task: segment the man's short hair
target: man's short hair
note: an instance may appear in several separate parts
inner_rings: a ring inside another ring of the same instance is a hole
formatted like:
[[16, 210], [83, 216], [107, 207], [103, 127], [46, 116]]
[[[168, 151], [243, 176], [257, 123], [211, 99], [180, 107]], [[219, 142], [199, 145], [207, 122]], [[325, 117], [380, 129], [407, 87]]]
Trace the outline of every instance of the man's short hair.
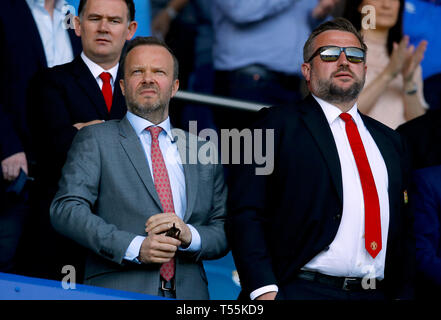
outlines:
[[173, 52], [167, 44], [163, 41], [157, 38], [152, 36], [144, 37], [139, 36], [128, 42], [128, 43], [124, 51], [120, 63], [120, 68], [124, 79], [125, 73], [125, 64], [126, 58], [129, 52], [133, 49], [138, 46], [144, 45], [153, 46], [160, 46], [166, 49], [171, 55], [173, 59], [174, 70], [173, 71], [173, 78], [174, 80], [178, 79], [179, 73], [179, 64], [177, 59]]
[[360, 34], [349, 20], [340, 17], [323, 23], [313, 30], [309, 37], [305, 43], [303, 50], [303, 56], [304, 62], [308, 61], [313, 53], [313, 43], [315, 38], [320, 34], [326, 31], [333, 30], [349, 32], [355, 35], [359, 41], [362, 48], [367, 52], [367, 46], [364, 41], [362, 35]]
[[[127, 6], [128, 10], [128, 21], [130, 22], [135, 20], [135, 7], [134, 0], [120, 0], [125, 2]], [[80, 0], [80, 2], [78, 8], [78, 15], [80, 18], [83, 11], [83, 10], [86, 5], [87, 0]]]

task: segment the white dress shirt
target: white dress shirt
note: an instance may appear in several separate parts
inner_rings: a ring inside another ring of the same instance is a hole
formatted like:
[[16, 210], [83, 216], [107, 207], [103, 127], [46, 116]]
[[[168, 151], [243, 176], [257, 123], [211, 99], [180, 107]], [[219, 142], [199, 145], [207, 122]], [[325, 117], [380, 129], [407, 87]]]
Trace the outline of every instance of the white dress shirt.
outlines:
[[118, 71], [119, 63], [118, 63], [113, 67], [108, 70], [103, 69], [103, 68], [94, 62], [90, 59], [82, 52], [81, 57], [84, 62], [90, 71], [97, 82], [100, 88], [101, 89], [102, 89], [103, 83], [102, 79], [100, 78], [100, 74], [104, 72], [106, 72], [110, 73], [111, 77], [110, 82], [112, 89], [112, 93], [114, 90], [115, 80], [117, 76]]
[[[163, 155], [169, 178], [171, 187], [175, 212], [179, 218], [183, 219], [187, 207], [186, 196], [186, 189], [184, 172], [180, 156], [171, 131], [171, 126], [169, 118], [157, 125], [163, 129], [158, 138], [161, 151]], [[151, 134], [145, 129], [150, 126], [157, 126], [152, 123], [128, 111], [127, 117], [140, 140], [148, 163], [153, 180], [154, 180], [151, 159]], [[133, 239], [126, 252], [125, 259], [130, 260], [135, 260], [139, 253], [141, 245], [145, 237], [143, 236], [138, 236]], [[180, 248], [178, 250], [187, 251], [197, 251], [201, 249], [201, 241], [200, 236], [196, 229], [191, 225], [187, 225], [190, 229], [192, 236], [191, 244], [186, 249]]]
[[[361, 137], [375, 182], [379, 199], [380, 208], [382, 243], [382, 249], [374, 260], [365, 249], [364, 232], [364, 204], [363, 193], [356, 163], [345, 130], [345, 123], [339, 116], [342, 112], [339, 108], [313, 95], [322, 108], [330, 127], [336, 144], [341, 167], [343, 192], [343, 207], [342, 218], [336, 236], [327, 250], [320, 253], [301, 269], [314, 271], [333, 276], [356, 277], [365, 277], [383, 279], [384, 275], [385, 260], [389, 221], [388, 175], [384, 160], [374, 140], [364, 124], [357, 110], [357, 103], [348, 112], [354, 120]], [[279, 290], [275, 284], [254, 290], [250, 296], [252, 300], [266, 292]]]
[[73, 51], [68, 32], [64, 27], [65, 13], [66, 13], [63, 9], [67, 3], [63, 0], [56, 0], [52, 19], [48, 11], [44, 8], [45, 0], [26, 0], [27, 3], [30, 9], [39, 32], [42, 42], [48, 67], [52, 67], [58, 65], [70, 62], [74, 59]]

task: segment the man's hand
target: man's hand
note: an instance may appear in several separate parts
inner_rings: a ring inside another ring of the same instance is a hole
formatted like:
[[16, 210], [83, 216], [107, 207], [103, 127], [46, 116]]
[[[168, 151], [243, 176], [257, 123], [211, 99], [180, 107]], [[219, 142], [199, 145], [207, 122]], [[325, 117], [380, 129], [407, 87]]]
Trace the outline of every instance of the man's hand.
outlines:
[[420, 64], [424, 57], [424, 53], [427, 47], [427, 41], [423, 40], [419, 44], [416, 49], [412, 46], [409, 47], [406, 53], [406, 59], [402, 70], [403, 80], [406, 84], [406, 82], [412, 81], [414, 73], [417, 68]]
[[20, 152], [8, 157], [4, 159], [1, 163], [3, 178], [8, 181], [12, 181], [16, 179], [18, 176], [20, 171], [20, 167], [27, 175], [28, 173], [28, 168], [26, 156], [24, 152]]
[[164, 235], [153, 234], [149, 234], [144, 240], [141, 245], [140, 252], [138, 258], [140, 262], [145, 263], [157, 263], [162, 264], [171, 260], [174, 256], [178, 247], [182, 243], [178, 240]]
[[269, 292], [268, 292], [261, 295], [256, 298], [256, 300], [275, 300], [275, 298], [277, 294], [277, 292], [273, 291]]
[[150, 234], [156, 234], [158, 235], [167, 231], [175, 225], [175, 227], [181, 231], [179, 235], [179, 239], [184, 247], [186, 247], [190, 245], [192, 238], [191, 232], [189, 228], [176, 214], [172, 212], [173, 213], [161, 213], [151, 216], [147, 221], [145, 225], [146, 227], [145, 231]]
[[105, 121], [103, 120], [92, 120], [94, 121], [90, 121], [85, 123], [77, 123], [73, 125], [73, 126], [79, 130], [83, 128], [84, 127], [95, 124], [103, 123]]

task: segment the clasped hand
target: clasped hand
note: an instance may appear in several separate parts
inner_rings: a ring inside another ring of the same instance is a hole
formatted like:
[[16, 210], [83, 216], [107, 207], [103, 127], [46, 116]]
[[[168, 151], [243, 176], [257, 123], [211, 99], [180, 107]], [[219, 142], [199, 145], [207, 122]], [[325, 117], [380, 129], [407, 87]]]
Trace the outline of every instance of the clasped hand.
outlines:
[[[150, 217], [145, 224], [145, 230], [148, 234], [141, 246], [139, 260], [144, 263], [165, 263], [174, 257], [179, 246], [188, 246], [191, 242], [191, 232], [188, 226], [174, 213], [160, 213]], [[168, 230], [173, 227], [173, 224], [181, 231], [177, 239], [164, 235]]]

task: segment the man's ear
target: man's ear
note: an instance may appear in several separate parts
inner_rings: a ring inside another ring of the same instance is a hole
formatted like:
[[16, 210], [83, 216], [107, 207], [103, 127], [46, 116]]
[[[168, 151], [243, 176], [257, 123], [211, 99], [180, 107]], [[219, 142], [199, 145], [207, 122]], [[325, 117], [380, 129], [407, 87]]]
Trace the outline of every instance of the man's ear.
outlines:
[[73, 21], [74, 21], [75, 34], [79, 37], [81, 37], [81, 33], [80, 24], [81, 24], [79, 16], [75, 16]]
[[127, 41], [132, 39], [137, 29], [138, 24], [137, 23], [136, 21], [131, 21], [129, 24], [128, 29], [128, 33], [126, 39]]
[[306, 82], [308, 82], [310, 81], [310, 77], [311, 67], [310, 63], [305, 63], [307, 62], [303, 63], [302, 63], [301, 67], [301, 71], [303, 75], [304, 79], [305, 77]]
[[174, 82], [172, 88], [172, 93], [171, 97], [174, 97], [179, 88], [179, 80], [178, 79], [174, 80]]
[[120, 82], [119, 82], [122, 94], [123, 94], [124, 97], [125, 95], [125, 84], [123, 79], [120, 79]]

